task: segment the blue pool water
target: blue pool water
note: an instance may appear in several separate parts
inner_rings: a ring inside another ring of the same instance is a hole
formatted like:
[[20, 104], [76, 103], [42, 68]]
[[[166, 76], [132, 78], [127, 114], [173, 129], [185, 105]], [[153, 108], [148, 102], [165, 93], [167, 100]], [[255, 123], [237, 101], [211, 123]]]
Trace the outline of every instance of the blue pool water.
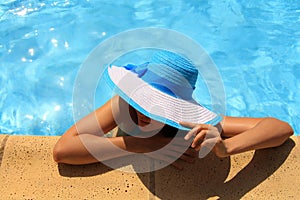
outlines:
[[[273, 116], [286, 121], [292, 125], [296, 132], [300, 134], [300, 81], [300, 2], [296, 0], [253, 1], [245, 0], [202, 1], [194, 0], [189, 1], [179, 0], [175, 1], [153, 0], [134, 1], [88, 0], [1, 0], [0, 6], [0, 133], [18, 134], [55, 135], [60, 135], [73, 123], [72, 108], [72, 94], [74, 81], [81, 65], [92, 50], [102, 41], [125, 30], [144, 27], [158, 27], [172, 29], [187, 35], [199, 43], [210, 55], [218, 68], [223, 80], [226, 94], [226, 114], [234, 116], [249, 116], [254, 117]], [[104, 94], [97, 94], [99, 99]], [[100, 100], [96, 106], [102, 105]]]

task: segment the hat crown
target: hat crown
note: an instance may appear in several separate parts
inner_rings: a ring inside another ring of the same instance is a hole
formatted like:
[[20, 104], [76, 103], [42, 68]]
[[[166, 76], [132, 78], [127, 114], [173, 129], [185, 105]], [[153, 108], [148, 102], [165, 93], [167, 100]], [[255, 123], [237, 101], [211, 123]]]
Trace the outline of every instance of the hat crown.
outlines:
[[139, 78], [140, 78], [148, 84], [157, 89], [172, 96], [186, 100], [190, 101], [194, 101], [192, 95], [195, 88], [196, 80], [197, 82], [198, 71], [191, 61], [185, 57], [181, 55], [168, 51], [163, 50], [154, 54], [151, 61], [138, 66], [130, 64], [123, 66], [127, 69], [137, 74]]
[[159, 66], [151, 67], [150, 65], [149, 69], [153, 72], [159, 76], [165, 77], [165, 78], [174, 83], [180, 85], [185, 85], [186, 88], [186, 82], [190, 83], [189, 84], [189, 87], [194, 88], [197, 80], [198, 72], [198, 71], [193, 63], [187, 58], [182, 55], [177, 54], [169, 51], [163, 50], [156, 52], [153, 56], [150, 63], [151, 63]]

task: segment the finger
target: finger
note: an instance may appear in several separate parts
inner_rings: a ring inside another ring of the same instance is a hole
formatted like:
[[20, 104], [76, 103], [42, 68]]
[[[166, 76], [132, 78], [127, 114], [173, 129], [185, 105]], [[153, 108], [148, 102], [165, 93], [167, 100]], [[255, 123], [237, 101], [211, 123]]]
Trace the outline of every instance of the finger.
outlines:
[[198, 124], [190, 122], [179, 122], [179, 124], [183, 126], [188, 128], [192, 128], [198, 125]]
[[217, 138], [210, 138], [212, 139], [205, 140], [201, 145], [202, 147], [206, 146], [204, 147], [208, 147], [212, 149], [216, 144], [217, 143], [219, 139]]
[[196, 126], [201, 126], [203, 128], [209, 129], [208, 128], [212, 125], [208, 124], [200, 124], [189, 122], [179, 122], [179, 124], [185, 127], [193, 129], [191, 128], [194, 128]]
[[184, 138], [185, 140], [189, 140], [192, 136], [195, 136], [198, 132], [199, 127], [197, 126], [196, 126], [190, 130], [186, 135]]
[[196, 125], [192, 130], [190, 130], [184, 138], [186, 140], [190, 139], [194, 134], [195, 137], [198, 133], [199, 132], [203, 129], [209, 129], [210, 125], [208, 124], [200, 124]]
[[208, 129], [207, 138], [211, 138], [220, 137], [220, 134], [217, 128], [212, 126]]
[[207, 130], [201, 130], [196, 136], [193, 141], [192, 145], [190, 146], [193, 148], [197, 148], [195, 147], [200, 146], [204, 139], [207, 133]]
[[201, 158], [202, 158], [208, 154], [214, 147], [218, 140], [217, 138], [212, 138], [210, 139], [204, 140], [200, 146], [198, 146], [196, 150], [200, 151], [199, 152], [199, 158], [201, 154]]

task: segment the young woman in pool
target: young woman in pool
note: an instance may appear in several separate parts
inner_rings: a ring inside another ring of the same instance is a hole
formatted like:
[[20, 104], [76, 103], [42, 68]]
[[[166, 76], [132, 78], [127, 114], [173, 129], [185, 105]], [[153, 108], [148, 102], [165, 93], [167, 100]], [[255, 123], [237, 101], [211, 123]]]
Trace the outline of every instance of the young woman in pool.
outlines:
[[[192, 94], [195, 88], [198, 72], [195, 66], [186, 57], [167, 51], [160, 51], [155, 54], [150, 62], [140, 66], [128, 65], [124, 67], [109, 67], [106, 72], [108, 83], [115, 88], [117, 95], [110, 99], [107, 103], [79, 121], [63, 134], [55, 146], [53, 156], [55, 161], [59, 163], [78, 164], [85, 164], [99, 162], [96, 155], [101, 155], [101, 161], [128, 155], [132, 152], [139, 153], [153, 152], [162, 148], [172, 141], [174, 135], [181, 135], [177, 141], [178, 146], [182, 145], [187, 147], [179, 158], [187, 162], [192, 162], [202, 149], [213, 150], [218, 157], [225, 157], [247, 151], [273, 147], [281, 145], [293, 134], [293, 130], [289, 124], [271, 117], [261, 118], [248, 118], [220, 116], [203, 107], [193, 99]], [[107, 138], [103, 136], [115, 128], [119, 128], [119, 137], [113, 137]], [[168, 156], [172, 156], [172, 152], [160, 159], [168, 161]], [[174, 167], [182, 168], [177, 162], [173, 162]], [[92, 153], [86, 147], [92, 147]], [[116, 147], [124, 151], [116, 151]]]

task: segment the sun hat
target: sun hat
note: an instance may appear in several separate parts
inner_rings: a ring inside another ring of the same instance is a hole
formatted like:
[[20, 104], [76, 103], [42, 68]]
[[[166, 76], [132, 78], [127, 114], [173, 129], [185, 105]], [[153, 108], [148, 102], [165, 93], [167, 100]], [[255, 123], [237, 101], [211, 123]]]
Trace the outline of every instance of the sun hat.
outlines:
[[181, 126], [178, 122], [185, 121], [200, 124], [211, 124], [215, 125], [221, 121], [222, 117], [204, 107], [193, 98], [193, 94], [197, 80], [198, 75], [198, 71], [195, 65], [189, 59], [182, 55], [165, 50], [158, 50], [152, 57], [150, 61], [140, 65], [129, 64], [125, 66], [118, 67], [113, 65], [107, 67], [104, 74], [108, 84], [116, 93], [130, 105], [146, 116], [161, 122], [183, 130], [187, 130], [187, 128]]

